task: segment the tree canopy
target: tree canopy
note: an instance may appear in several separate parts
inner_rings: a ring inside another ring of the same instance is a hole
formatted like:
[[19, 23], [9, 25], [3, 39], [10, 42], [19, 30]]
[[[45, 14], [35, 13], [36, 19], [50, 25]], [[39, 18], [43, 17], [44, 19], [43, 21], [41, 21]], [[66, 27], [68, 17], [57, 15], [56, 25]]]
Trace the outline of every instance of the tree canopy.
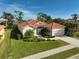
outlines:
[[14, 15], [12, 13], [4, 12], [3, 13], [2, 18], [6, 19], [6, 25], [12, 24], [13, 23]]
[[45, 22], [50, 23], [53, 21], [50, 15], [49, 17], [47, 14], [41, 12], [37, 14], [37, 20]]
[[23, 21], [23, 16], [24, 16], [23, 12], [19, 11], [15, 11], [16, 15], [15, 17], [16, 19], [19, 23]]

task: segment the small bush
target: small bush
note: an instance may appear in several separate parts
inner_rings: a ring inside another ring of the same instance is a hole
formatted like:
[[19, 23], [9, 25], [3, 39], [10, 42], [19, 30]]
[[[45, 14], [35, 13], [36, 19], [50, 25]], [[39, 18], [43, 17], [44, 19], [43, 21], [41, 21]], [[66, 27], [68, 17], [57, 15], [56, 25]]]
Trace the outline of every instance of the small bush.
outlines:
[[25, 37], [31, 38], [29, 37], [34, 37], [34, 33], [33, 30], [28, 30], [27, 32], [26, 30]]
[[37, 37], [33, 37], [34, 40], [32, 41], [37, 42], [38, 40], [38, 38]]
[[73, 35], [75, 36], [73, 37], [79, 37], [79, 32], [75, 32]]
[[45, 39], [41, 39], [41, 41], [45, 41]]
[[28, 38], [28, 41], [33, 42], [35, 40], [32, 38]]
[[38, 42], [43, 41], [45, 41], [45, 39], [39, 38], [37, 38], [37, 40]]

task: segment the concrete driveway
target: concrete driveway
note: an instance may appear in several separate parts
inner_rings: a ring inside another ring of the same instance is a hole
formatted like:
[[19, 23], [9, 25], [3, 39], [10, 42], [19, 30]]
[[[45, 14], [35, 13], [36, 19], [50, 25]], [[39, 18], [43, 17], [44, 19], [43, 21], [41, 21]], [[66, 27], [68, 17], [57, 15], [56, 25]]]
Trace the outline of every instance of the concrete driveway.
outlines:
[[77, 46], [75, 47], [79, 47], [79, 40], [78, 39], [66, 36], [61, 36], [63, 37], [56, 37], [59, 38], [61, 40], [71, 44], [72, 45]]

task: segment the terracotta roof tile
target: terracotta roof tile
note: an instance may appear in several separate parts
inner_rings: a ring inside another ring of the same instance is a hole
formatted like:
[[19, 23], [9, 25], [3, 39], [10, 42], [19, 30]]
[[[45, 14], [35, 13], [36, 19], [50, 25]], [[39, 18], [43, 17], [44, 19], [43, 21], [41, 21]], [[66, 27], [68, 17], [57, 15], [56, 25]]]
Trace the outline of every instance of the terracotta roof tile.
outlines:
[[20, 23], [19, 25], [18, 23], [18, 27], [23, 28], [24, 28], [24, 26], [28, 25], [40, 27], [41, 26], [42, 27], [55, 28], [60, 28], [64, 26], [64, 25], [59, 24], [54, 22], [50, 24], [43, 22], [35, 20], [28, 20], [28, 21]]
[[6, 27], [4, 25], [0, 25], [0, 31]]
[[65, 26], [58, 23], [52, 22], [54, 23], [49, 24], [49, 27], [56, 28], [58, 28], [65, 27]]

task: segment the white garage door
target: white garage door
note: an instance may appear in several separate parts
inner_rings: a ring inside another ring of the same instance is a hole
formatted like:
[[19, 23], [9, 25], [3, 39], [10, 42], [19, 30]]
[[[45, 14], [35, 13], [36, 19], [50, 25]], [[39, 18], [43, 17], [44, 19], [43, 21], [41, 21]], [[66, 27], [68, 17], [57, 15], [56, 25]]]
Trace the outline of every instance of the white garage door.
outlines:
[[55, 28], [57, 29], [52, 29], [52, 36], [63, 36], [64, 34], [64, 28]]

